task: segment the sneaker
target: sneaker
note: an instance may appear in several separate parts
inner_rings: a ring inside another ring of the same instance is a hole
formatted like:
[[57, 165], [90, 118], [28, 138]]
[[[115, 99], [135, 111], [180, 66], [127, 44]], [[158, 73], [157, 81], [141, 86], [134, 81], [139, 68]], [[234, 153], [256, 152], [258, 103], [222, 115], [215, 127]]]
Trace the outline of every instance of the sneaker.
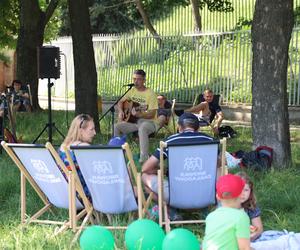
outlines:
[[169, 217], [170, 221], [178, 221], [183, 219], [182, 215], [178, 214], [177, 210], [173, 208], [170, 208], [169, 211]]
[[150, 219], [157, 221], [158, 221], [159, 217], [159, 209], [158, 205], [154, 205], [151, 209], [148, 210], [150, 215]]

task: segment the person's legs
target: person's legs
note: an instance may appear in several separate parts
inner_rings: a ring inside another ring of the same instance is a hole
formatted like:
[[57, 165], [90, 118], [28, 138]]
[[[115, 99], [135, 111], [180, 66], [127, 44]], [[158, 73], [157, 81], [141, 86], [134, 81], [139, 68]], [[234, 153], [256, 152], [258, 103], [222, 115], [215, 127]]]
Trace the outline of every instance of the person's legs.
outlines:
[[119, 136], [127, 134], [138, 130], [138, 128], [137, 124], [133, 123], [124, 122], [120, 122], [116, 124], [115, 123], [114, 130], [114, 134], [115, 136]]
[[167, 124], [167, 117], [165, 115], [161, 115], [159, 116], [158, 117], [158, 121], [160, 129], [161, 128], [165, 125]]
[[144, 119], [140, 119], [138, 122], [137, 127], [138, 125], [138, 131], [140, 147], [140, 162], [142, 162], [146, 161], [149, 157], [149, 135], [155, 132], [156, 132], [157, 128], [156, 124], [152, 121], [151, 121]]
[[[151, 175], [144, 173], [142, 176], [142, 180], [145, 185], [146, 192], [150, 194], [152, 191], [153, 193], [153, 198], [156, 202], [158, 199], [157, 195], [158, 193], [158, 179], [157, 175]], [[164, 194], [164, 200], [168, 202], [169, 200], [169, 184], [167, 180], [164, 180], [164, 188], [163, 186]]]

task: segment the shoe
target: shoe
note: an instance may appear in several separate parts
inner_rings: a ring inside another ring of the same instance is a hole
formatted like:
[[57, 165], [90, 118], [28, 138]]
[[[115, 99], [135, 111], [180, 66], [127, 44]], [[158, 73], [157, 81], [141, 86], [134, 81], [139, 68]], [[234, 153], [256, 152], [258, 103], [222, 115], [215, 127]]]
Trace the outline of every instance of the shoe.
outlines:
[[177, 210], [173, 208], [170, 208], [169, 211], [169, 217], [170, 221], [178, 221], [183, 219], [182, 215], [178, 214]]
[[150, 219], [155, 220], [153, 221], [158, 221], [159, 217], [159, 209], [158, 205], [154, 205], [151, 209], [148, 210], [150, 215]]

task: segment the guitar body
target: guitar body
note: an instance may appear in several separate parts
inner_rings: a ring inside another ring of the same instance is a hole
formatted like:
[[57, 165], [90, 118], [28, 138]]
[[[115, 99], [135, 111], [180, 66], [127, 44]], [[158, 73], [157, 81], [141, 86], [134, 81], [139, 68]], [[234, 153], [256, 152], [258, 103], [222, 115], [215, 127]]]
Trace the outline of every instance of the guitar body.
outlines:
[[134, 107], [137, 111], [139, 108], [140, 104], [135, 102], [126, 100], [126, 101], [123, 102], [123, 107], [124, 117], [123, 121], [132, 123], [136, 123], [138, 119], [138, 118], [132, 115], [132, 110]]

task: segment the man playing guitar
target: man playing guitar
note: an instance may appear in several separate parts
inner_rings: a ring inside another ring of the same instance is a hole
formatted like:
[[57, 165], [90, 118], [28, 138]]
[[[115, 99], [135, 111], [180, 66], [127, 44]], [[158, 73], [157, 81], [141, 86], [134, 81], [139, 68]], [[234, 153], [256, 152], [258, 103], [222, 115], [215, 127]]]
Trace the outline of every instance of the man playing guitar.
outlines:
[[[140, 158], [139, 160], [141, 163], [147, 160], [149, 156], [149, 135], [153, 133], [158, 129], [157, 116], [158, 103], [157, 102], [157, 97], [153, 90], [145, 86], [146, 74], [143, 70], [139, 69], [134, 71], [133, 76], [133, 80], [134, 86], [118, 103], [118, 116], [119, 120], [114, 128], [114, 132], [115, 136], [119, 136], [137, 131], [138, 131], [139, 140], [140, 144]], [[132, 101], [132, 105], [128, 113], [128, 101]], [[128, 115], [135, 117], [136, 121], [133, 120], [129, 120]]]

